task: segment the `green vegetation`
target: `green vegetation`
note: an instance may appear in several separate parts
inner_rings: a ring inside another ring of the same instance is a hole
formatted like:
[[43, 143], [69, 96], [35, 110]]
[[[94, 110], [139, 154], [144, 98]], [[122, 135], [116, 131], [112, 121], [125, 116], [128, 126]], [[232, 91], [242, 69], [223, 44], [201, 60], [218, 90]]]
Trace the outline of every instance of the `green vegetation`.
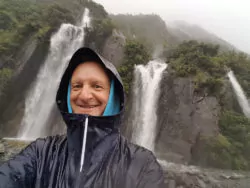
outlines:
[[243, 53], [239, 53], [232, 51], [234, 52], [228, 52], [223, 54], [225, 58], [227, 61], [227, 65], [234, 73], [246, 94], [249, 99], [250, 97], [250, 60], [249, 55]]
[[[204, 165], [205, 164], [208, 166], [212, 167], [221, 168], [230, 168], [235, 169], [232, 165], [231, 147], [232, 147], [230, 142], [228, 141], [226, 137], [221, 134], [218, 134], [217, 137], [204, 137], [200, 138], [203, 145], [202, 149], [201, 147], [202, 156], [204, 156], [198, 159], [198, 164]], [[197, 163], [197, 161], [194, 162]]]
[[134, 66], [140, 64], [145, 64], [149, 61], [151, 56], [150, 55], [149, 51], [147, 51], [146, 47], [140, 42], [136, 40], [128, 40], [126, 43], [124, 53], [124, 58], [123, 65], [119, 67], [118, 71], [120, 74], [122, 78], [126, 94], [128, 95], [132, 85], [133, 75]]
[[239, 82], [242, 86], [248, 97], [250, 97], [250, 59], [246, 54], [242, 53], [233, 52], [229, 52], [219, 53], [219, 46], [217, 45], [202, 43], [195, 41], [185, 41], [175, 48], [167, 51], [164, 53], [168, 60], [167, 61], [170, 65], [175, 71], [176, 76], [187, 77], [193, 77], [196, 89], [199, 93], [201, 91], [210, 95], [214, 95], [218, 97], [218, 95], [222, 88], [224, 78], [229, 70], [233, 70]]
[[0, 53], [2, 57], [3, 61], [9, 62], [15, 53], [14, 52], [19, 49], [21, 45], [23, 45], [29, 36], [33, 36], [41, 40], [51, 34], [51, 32], [55, 31], [61, 23], [66, 22], [74, 22], [74, 19], [68, 9], [62, 7], [58, 4], [51, 4], [47, 5], [34, 3], [33, 1], [25, 0], [0, 0], [0, 16], [1, 20], [0, 25], [1, 30], [0, 31]]
[[207, 164], [211, 166], [222, 168], [228, 168], [238, 170], [250, 170], [250, 120], [240, 114], [230, 111], [224, 111], [221, 115], [219, 123], [220, 130], [220, 134], [216, 137], [210, 138], [212, 137], [204, 138], [203, 137], [204, 145], [205, 159]]
[[10, 69], [8, 68], [2, 68], [4, 69], [0, 69], [0, 91], [5, 87], [11, 77], [13, 73], [14, 72]]
[[196, 41], [188, 41], [181, 44], [175, 49], [166, 53], [169, 65], [175, 70], [176, 76], [186, 77], [190, 76], [194, 78], [193, 79], [195, 86], [195, 91], [203, 96], [205, 94], [210, 95], [215, 95], [219, 94], [223, 84], [223, 78], [226, 74], [225, 63], [224, 59], [221, 58], [219, 54], [219, 46], [210, 44], [200, 43]]

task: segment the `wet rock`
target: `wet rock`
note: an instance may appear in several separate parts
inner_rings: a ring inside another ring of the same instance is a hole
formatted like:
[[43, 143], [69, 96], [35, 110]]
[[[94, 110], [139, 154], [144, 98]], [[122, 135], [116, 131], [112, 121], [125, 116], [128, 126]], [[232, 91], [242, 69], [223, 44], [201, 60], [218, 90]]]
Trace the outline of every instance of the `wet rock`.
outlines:
[[126, 43], [126, 39], [124, 35], [119, 31], [117, 30], [113, 30], [113, 32], [111, 36], [106, 40], [103, 50], [102, 54], [105, 58], [111, 62], [117, 67], [118, 67], [121, 65], [124, 55], [124, 47]]
[[188, 166], [180, 164], [176, 164], [164, 161], [159, 161], [163, 168], [167, 188], [175, 186], [177, 188], [233, 188], [249, 188], [250, 182], [250, 172], [245, 172], [225, 171], [217, 169], [206, 169], [198, 167], [192, 166]]
[[[156, 146], [155, 150], [158, 154], [159, 157], [172, 162], [186, 164], [192, 161], [193, 156], [198, 156], [197, 159], [203, 159], [202, 147], [197, 142], [197, 138], [217, 135], [219, 131], [218, 120], [220, 110], [220, 106], [216, 98], [217, 97], [198, 95], [195, 91], [195, 87], [192, 78], [177, 78], [171, 75], [171, 69], [169, 68], [163, 75], [163, 78], [161, 82], [161, 90], [157, 112], [158, 116], [157, 123], [158, 136], [156, 142]], [[195, 163], [200, 160], [194, 160]]]
[[3, 154], [4, 154], [5, 150], [4, 146], [1, 142], [0, 145], [0, 155]]
[[245, 178], [245, 176], [240, 174], [232, 174], [234, 175], [230, 176], [230, 179], [234, 180], [241, 179]]
[[30, 143], [29, 141], [13, 140], [15, 139], [10, 140], [6, 139], [1, 139], [0, 142], [0, 152], [1, 150], [1, 145], [2, 147], [4, 152], [0, 153], [0, 164], [8, 160], [12, 157], [18, 153]]
[[168, 188], [176, 188], [176, 182], [174, 180], [170, 180], [168, 186]]
[[230, 176], [222, 174], [219, 176], [224, 179], [229, 179], [230, 177]]
[[206, 188], [206, 184], [200, 179], [197, 178], [197, 182], [199, 187], [202, 188]]

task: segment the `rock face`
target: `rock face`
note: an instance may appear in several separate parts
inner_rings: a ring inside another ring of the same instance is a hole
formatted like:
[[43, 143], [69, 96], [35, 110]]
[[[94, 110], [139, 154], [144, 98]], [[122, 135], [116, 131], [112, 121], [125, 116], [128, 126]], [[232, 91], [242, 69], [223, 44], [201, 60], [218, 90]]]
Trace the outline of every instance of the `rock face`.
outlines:
[[165, 72], [161, 84], [161, 93], [158, 108], [158, 124], [157, 122], [158, 130], [156, 144], [156, 151], [159, 157], [171, 161], [179, 163], [190, 163], [192, 148], [195, 144], [199, 136], [212, 136], [218, 134], [218, 115], [220, 111], [220, 107], [216, 98], [214, 97], [199, 96], [195, 93], [194, 86], [191, 78], [176, 78], [170, 73]]
[[16, 154], [18, 153], [30, 143], [30, 142], [25, 141], [11, 140], [0, 139], [0, 165], [4, 162], [8, 160]]
[[110, 61], [117, 67], [121, 65], [124, 55], [124, 48], [126, 41], [125, 36], [120, 32], [116, 30], [114, 30], [111, 36], [106, 40], [103, 50], [102, 55], [107, 59]]

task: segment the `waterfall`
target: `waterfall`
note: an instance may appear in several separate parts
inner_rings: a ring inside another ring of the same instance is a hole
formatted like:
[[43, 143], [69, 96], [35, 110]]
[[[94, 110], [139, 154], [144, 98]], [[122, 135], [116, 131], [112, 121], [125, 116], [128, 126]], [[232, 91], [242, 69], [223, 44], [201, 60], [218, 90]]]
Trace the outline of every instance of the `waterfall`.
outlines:
[[239, 104], [241, 107], [243, 112], [246, 117], [250, 118], [250, 106], [247, 98], [242, 88], [234, 75], [234, 74], [231, 70], [228, 74], [228, 76], [233, 87], [235, 93], [237, 97]]
[[40, 70], [37, 77], [25, 99], [25, 111], [24, 116], [22, 120], [20, 129], [18, 133], [18, 138], [26, 140], [33, 139], [40, 137], [46, 136], [48, 130], [46, 130], [47, 125], [47, 121], [53, 108], [56, 104], [55, 103], [55, 98], [58, 86], [62, 75], [67, 66], [68, 62], [75, 51], [83, 45], [84, 39], [84, 27], [89, 26], [90, 21], [89, 14], [89, 10], [85, 9], [81, 22], [78, 27], [70, 24], [62, 24], [57, 33], [56, 33], [51, 37], [50, 46], [50, 50], [47, 58], [43, 66]]
[[132, 111], [134, 115], [132, 125], [133, 123], [133, 128], [132, 141], [139, 145], [149, 149], [149, 150], [154, 151], [155, 134], [156, 128], [157, 116], [156, 112], [159, 95], [160, 91], [159, 84], [161, 80], [163, 71], [167, 68], [167, 64], [159, 60], [155, 60], [149, 62], [146, 66], [142, 65], [135, 66], [134, 74], [133, 97], [133, 102]]

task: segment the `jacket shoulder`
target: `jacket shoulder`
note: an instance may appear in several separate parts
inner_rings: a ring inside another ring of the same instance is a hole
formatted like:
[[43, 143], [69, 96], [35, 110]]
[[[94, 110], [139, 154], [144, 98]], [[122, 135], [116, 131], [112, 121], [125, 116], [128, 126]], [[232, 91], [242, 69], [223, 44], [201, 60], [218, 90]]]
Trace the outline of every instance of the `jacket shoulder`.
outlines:
[[124, 144], [124, 148], [127, 148], [124, 150], [127, 150], [131, 157], [131, 158], [136, 159], [143, 160], [143, 161], [151, 159], [156, 159], [156, 158], [153, 153], [153, 152], [143, 147], [130, 142], [131, 141], [128, 141], [125, 137], [121, 136], [121, 139]]
[[41, 147], [45, 145], [46, 144], [51, 145], [56, 144], [60, 144], [61, 142], [66, 140], [66, 136], [64, 135], [58, 135], [54, 136], [50, 136], [43, 138], [39, 138], [34, 141], [38, 147]]
[[158, 188], [166, 187], [164, 185], [164, 178], [163, 171], [155, 156], [152, 151], [149, 150], [145, 148], [132, 143], [131, 143], [124, 138], [122, 138], [125, 146], [129, 152], [130, 162], [128, 170], [128, 173], [131, 175], [132, 179], [136, 179], [137, 183], [137, 187], [149, 188], [153, 187]]
[[39, 138], [35, 141], [32, 143], [30, 144], [34, 144], [39, 154], [39, 151], [43, 153], [47, 151], [48, 150], [53, 151], [54, 149], [52, 148], [58, 148], [59, 144], [60, 146], [64, 144], [66, 140], [66, 136], [64, 135], [58, 135], [54, 136], [49, 136], [45, 138]]

